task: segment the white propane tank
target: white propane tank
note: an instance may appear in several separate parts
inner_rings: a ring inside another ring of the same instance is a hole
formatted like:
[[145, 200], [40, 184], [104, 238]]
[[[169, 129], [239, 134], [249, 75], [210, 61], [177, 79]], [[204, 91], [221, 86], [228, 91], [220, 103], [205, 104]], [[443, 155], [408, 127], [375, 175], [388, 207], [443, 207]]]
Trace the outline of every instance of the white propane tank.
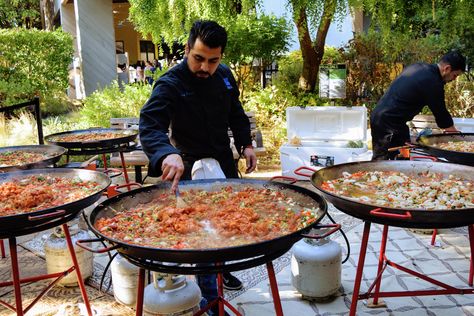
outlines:
[[[47, 269], [48, 274], [60, 272], [64, 271], [70, 268], [73, 264], [67, 244], [62, 228], [58, 227], [53, 230], [44, 243], [44, 247]], [[77, 246], [75, 241], [83, 239], [89, 239], [90, 237], [87, 231], [83, 230], [69, 228], [71, 239], [80, 269], [83, 280], [91, 276], [93, 271], [93, 255], [92, 253]], [[58, 284], [63, 286], [70, 287], [78, 285], [76, 272], [74, 271], [61, 279]]]
[[187, 281], [184, 275], [160, 274], [153, 271], [153, 283], [149, 284], [145, 289], [143, 311], [144, 309], [144, 315], [151, 316], [191, 316], [200, 309], [199, 304], [201, 300], [201, 292], [197, 284], [192, 281]]
[[292, 249], [291, 268], [291, 282], [298, 292], [302, 294], [302, 299], [317, 300], [324, 300], [328, 299], [338, 291], [341, 285], [341, 265], [342, 250], [338, 243], [327, 238], [315, 239], [304, 238], [293, 245]]
[[111, 264], [111, 273], [114, 296], [115, 300], [120, 303], [127, 306], [134, 307], [136, 303], [138, 282], [139, 268], [129, 262], [118, 253], [113, 260]]

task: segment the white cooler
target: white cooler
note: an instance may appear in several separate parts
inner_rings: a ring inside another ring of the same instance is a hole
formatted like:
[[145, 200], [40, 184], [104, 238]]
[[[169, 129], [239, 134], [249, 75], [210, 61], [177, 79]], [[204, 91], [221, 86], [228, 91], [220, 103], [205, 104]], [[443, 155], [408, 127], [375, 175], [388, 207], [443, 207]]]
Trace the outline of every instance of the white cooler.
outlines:
[[[367, 109], [363, 107], [319, 106], [317, 107], [289, 107], [286, 111], [288, 141], [280, 149], [280, 156], [283, 176], [295, 177], [301, 180], [309, 180], [308, 178], [295, 175], [294, 170], [302, 166], [318, 169], [329, 165], [357, 161], [370, 161], [373, 153], [367, 149]], [[359, 148], [352, 148], [356, 142], [363, 145]]]

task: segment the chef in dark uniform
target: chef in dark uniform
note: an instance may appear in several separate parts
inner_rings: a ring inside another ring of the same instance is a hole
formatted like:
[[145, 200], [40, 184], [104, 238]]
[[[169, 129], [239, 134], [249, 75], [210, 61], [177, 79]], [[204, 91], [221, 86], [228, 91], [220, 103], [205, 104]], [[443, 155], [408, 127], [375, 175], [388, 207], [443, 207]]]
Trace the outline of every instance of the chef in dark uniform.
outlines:
[[459, 53], [454, 51], [448, 53], [441, 58], [438, 64], [417, 63], [409, 66], [394, 80], [373, 111], [370, 119], [373, 149], [373, 160], [394, 159], [398, 152], [388, 152], [389, 148], [401, 146], [410, 141], [409, 129], [406, 123], [411, 120], [427, 105], [433, 114], [438, 126], [446, 132], [458, 132], [454, 125], [452, 118], [445, 105], [444, 84], [454, 80], [466, 69], [466, 58]]
[[[150, 160], [149, 169], [149, 176], [162, 176], [163, 180], [172, 181], [172, 190], [176, 190], [179, 179], [190, 180], [192, 168], [195, 161], [205, 158], [213, 158], [217, 160], [226, 178], [238, 178], [238, 172], [230, 145], [228, 127], [232, 130], [236, 149], [246, 158], [247, 174], [256, 168], [257, 158], [252, 146], [249, 120], [239, 100], [239, 92], [235, 79], [227, 66], [220, 64], [227, 41], [227, 33], [223, 27], [212, 21], [196, 21], [192, 27], [185, 50], [185, 57], [183, 61], [170, 69], [155, 83], [152, 94], [141, 111], [139, 124], [140, 140], [144, 151]], [[215, 276], [199, 276], [198, 281], [204, 296], [209, 302], [217, 296]], [[241, 281], [229, 273], [224, 273], [224, 288], [236, 291], [242, 287]]]
[[255, 169], [257, 160], [252, 145], [249, 121], [239, 100], [239, 91], [234, 78], [229, 68], [220, 63], [227, 41], [227, 34], [224, 28], [212, 21], [198, 21], [193, 25], [185, 50], [185, 58], [181, 63], [168, 70], [156, 83], [150, 98], [141, 110], [139, 125], [141, 144], [150, 161], [149, 176], [161, 176], [165, 180], [172, 181], [173, 190], [180, 179], [187, 180], [191, 179], [191, 170], [194, 162], [203, 158], [213, 158], [217, 160], [227, 178], [239, 178], [230, 144], [228, 128], [232, 130], [236, 148], [246, 159], [248, 173]]

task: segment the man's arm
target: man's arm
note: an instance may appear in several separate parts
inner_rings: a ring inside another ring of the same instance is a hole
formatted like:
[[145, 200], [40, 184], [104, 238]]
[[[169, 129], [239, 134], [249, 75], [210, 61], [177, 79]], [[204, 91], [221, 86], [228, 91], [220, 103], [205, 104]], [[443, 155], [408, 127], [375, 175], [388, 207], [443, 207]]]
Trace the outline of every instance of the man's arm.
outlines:
[[434, 117], [435, 117], [436, 123], [441, 129], [447, 129], [455, 126], [452, 118], [446, 107], [445, 101], [444, 86], [442, 85], [437, 85], [432, 91], [428, 91], [428, 103], [427, 101], [428, 106], [432, 112]]
[[143, 149], [150, 161], [150, 174], [153, 176], [160, 176], [163, 172], [162, 167], [162, 163], [168, 155], [175, 154], [180, 154], [180, 151], [171, 145], [167, 134], [170, 126], [170, 114], [172, 110], [174, 100], [169, 88], [164, 83], [157, 83], [149, 99], [143, 107], [140, 113], [139, 129], [140, 133], [140, 139]]

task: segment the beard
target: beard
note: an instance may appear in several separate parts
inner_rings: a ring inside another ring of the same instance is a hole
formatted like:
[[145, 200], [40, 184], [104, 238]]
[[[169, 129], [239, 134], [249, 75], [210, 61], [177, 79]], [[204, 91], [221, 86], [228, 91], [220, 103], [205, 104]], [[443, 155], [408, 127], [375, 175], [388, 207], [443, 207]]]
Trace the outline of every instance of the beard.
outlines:
[[207, 79], [212, 75], [208, 72], [202, 71], [196, 71], [198, 72], [194, 72], [194, 76], [199, 79], [203, 80]]

